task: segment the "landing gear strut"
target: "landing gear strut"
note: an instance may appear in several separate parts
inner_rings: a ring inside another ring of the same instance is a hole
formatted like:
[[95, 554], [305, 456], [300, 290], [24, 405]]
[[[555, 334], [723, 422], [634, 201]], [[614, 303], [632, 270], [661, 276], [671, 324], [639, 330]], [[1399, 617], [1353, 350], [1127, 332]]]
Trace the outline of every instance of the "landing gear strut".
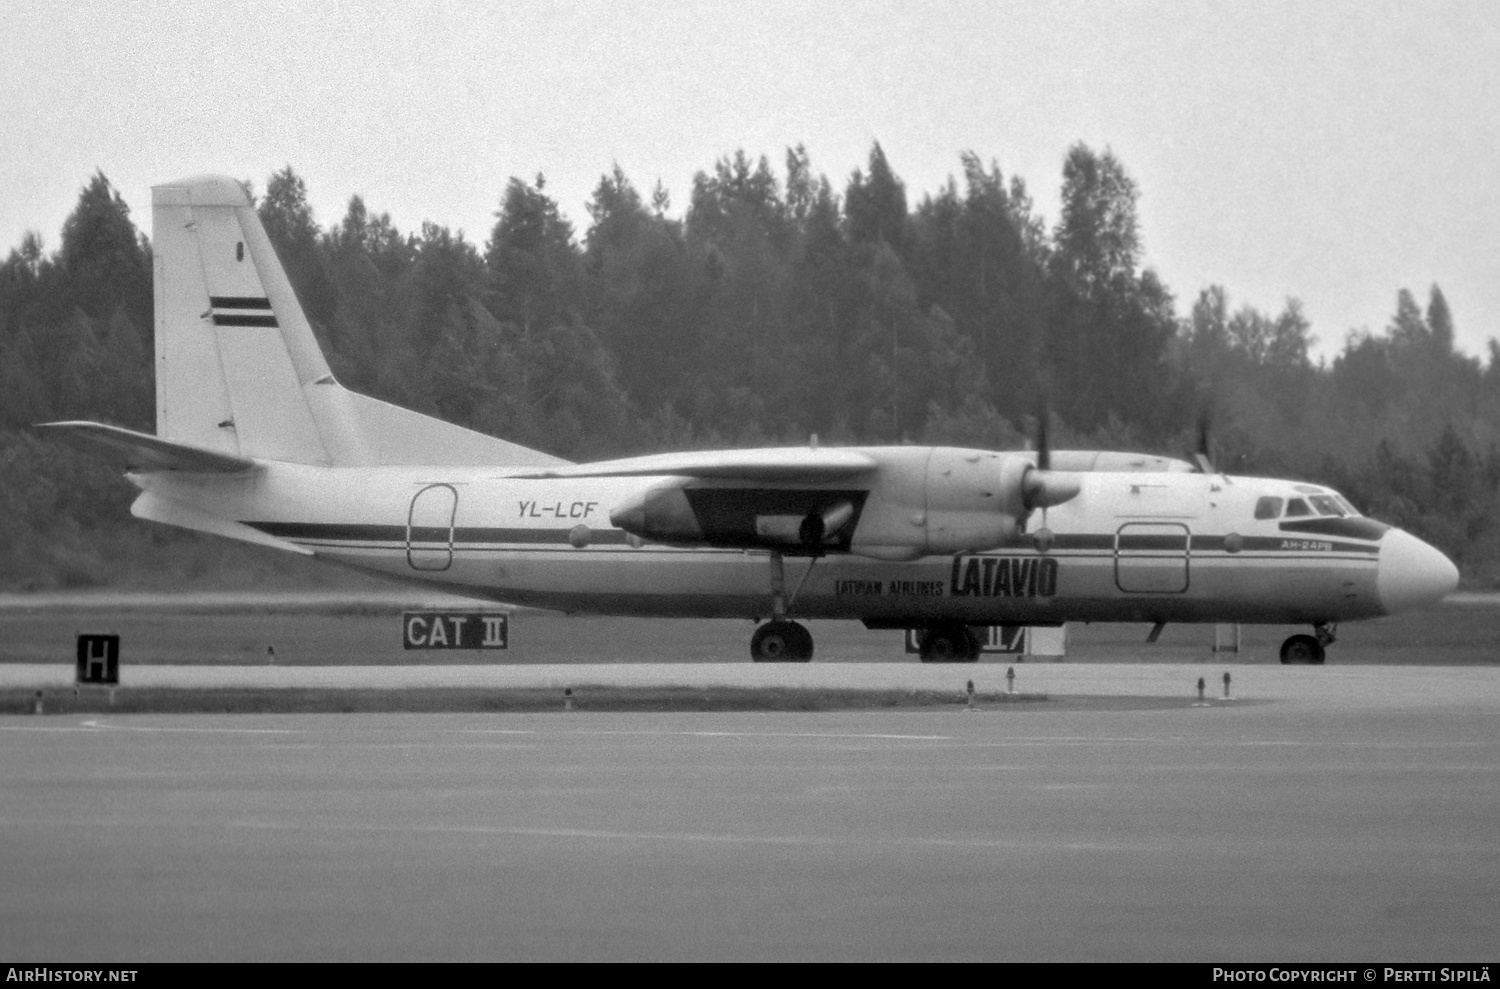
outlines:
[[[754, 662], [806, 662], [811, 660], [814, 649], [813, 638], [805, 627], [787, 618], [788, 603], [785, 591], [785, 575], [782, 554], [773, 550], [770, 555], [773, 619], [756, 630], [751, 640], [751, 654]], [[808, 574], [804, 574], [792, 596], [793, 600]]]
[[979, 643], [966, 625], [948, 623], [933, 626], [919, 635], [919, 653], [922, 662], [977, 662], [980, 650]]
[[1332, 623], [1316, 623], [1314, 627], [1314, 635], [1300, 634], [1289, 637], [1283, 644], [1280, 651], [1280, 660], [1282, 664], [1304, 664], [1319, 665], [1324, 663], [1326, 646], [1336, 641], [1336, 625]]

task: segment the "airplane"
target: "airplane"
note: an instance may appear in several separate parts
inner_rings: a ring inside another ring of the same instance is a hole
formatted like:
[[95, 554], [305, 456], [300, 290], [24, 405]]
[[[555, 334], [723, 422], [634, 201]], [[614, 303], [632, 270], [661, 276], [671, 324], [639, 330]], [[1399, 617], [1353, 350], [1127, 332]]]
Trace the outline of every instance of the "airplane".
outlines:
[[1050, 450], [1043, 434], [1035, 451], [994, 451], [931, 446], [806, 447], [670, 453], [578, 464], [348, 391], [335, 380], [245, 189], [231, 178], [202, 175], [153, 188], [156, 435], [93, 422], [56, 422], [38, 428], [123, 467], [140, 492], [130, 508], [135, 517], [331, 561], [514, 605], [599, 614], [746, 618], [757, 622], [750, 653], [755, 661], [810, 661], [815, 645], [801, 619], [857, 619], [870, 628], [916, 630], [923, 662], [977, 660], [976, 626], [1151, 622], [1153, 642], [1166, 623], [1253, 623], [1309, 625], [1281, 645], [1281, 662], [1322, 663], [1339, 624], [1435, 603], [1457, 586], [1459, 572], [1446, 555], [1410, 534], [1362, 515], [1337, 492], [1321, 485], [1214, 473], [1210, 464], [1124, 452]]

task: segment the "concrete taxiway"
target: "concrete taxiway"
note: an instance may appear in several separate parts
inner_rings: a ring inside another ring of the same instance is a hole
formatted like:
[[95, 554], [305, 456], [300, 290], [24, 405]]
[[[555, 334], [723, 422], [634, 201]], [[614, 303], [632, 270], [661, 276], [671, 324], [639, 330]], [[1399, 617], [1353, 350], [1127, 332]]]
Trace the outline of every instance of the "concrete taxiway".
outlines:
[[[1443, 667], [1290, 667], [1227, 663], [1152, 664], [1008, 663], [1002, 661], [973, 664], [861, 663], [817, 664], [685, 663], [404, 666], [290, 666], [124, 665], [121, 672], [121, 690], [137, 687], [334, 689], [346, 687], [404, 690], [424, 688], [503, 689], [666, 686], [945, 690], [963, 691], [971, 679], [979, 692], [1021, 691], [1063, 697], [1084, 695], [1197, 699], [1197, 680], [1203, 679], [1206, 699], [1217, 700], [1224, 696], [1223, 674], [1230, 674], [1230, 696], [1238, 699], [1345, 709], [1423, 708], [1500, 710], [1500, 668], [1467, 666]], [[75, 674], [72, 664], [0, 663], [0, 687], [71, 688]]]
[[[0, 955], [39, 961], [198, 959], [1093, 959], [1493, 961], [1500, 935], [1500, 731], [1500, 671], [1483, 668], [1022, 665], [1017, 686], [1058, 695], [1173, 698], [1172, 703], [1083, 709], [1063, 703], [892, 712], [454, 715], [20, 716], [0, 719]], [[435, 667], [381, 671], [395, 690], [441, 675], [479, 683], [545, 683], [781, 680], [911, 684], [975, 680], [1002, 690], [1005, 665], [936, 668], [887, 664], [793, 667], [675, 664], [664, 669]], [[165, 676], [375, 677], [361, 668], [261, 670], [156, 667]], [[1227, 668], [1237, 700], [1195, 707], [1189, 694], [1201, 674], [1214, 697]]]

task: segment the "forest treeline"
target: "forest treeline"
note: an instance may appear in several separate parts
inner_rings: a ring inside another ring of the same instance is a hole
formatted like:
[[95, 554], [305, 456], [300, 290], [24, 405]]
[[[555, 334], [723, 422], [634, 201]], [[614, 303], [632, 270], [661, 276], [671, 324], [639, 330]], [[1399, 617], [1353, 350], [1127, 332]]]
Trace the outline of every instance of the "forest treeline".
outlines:
[[[646, 194], [617, 167], [598, 181], [581, 232], [561, 212], [541, 176], [507, 183], [483, 244], [432, 222], [404, 232], [356, 195], [328, 226], [313, 216], [304, 182], [289, 165], [269, 177], [256, 205], [338, 378], [352, 389], [573, 459], [718, 446], [902, 442], [1018, 448], [1032, 432], [1038, 408], [1051, 408], [1055, 444], [1189, 454], [1206, 416], [1220, 469], [1333, 484], [1366, 512], [1411, 530], [1454, 556], [1471, 586], [1500, 582], [1500, 532], [1494, 524], [1500, 476], [1500, 348], [1492, 341], [1485, 362], [1454, 350], [1454, 319], [1437, 285], [1419, 296], [1399, 288], [1388, 327], [1350, 333], [1332, 361], [1311, 360], [1312, 329], [1294, 298], [1277, 313], [1237, 304], [1222, 285], [1179, 300], [1145, 262], [1135, 183], [1113, 153], [1075, 144], [1064, 159], [1059, 219], [1050, 227], [1036, 211], [1025, 181], [970, 153], [960, 156], [961, 174], [915, 201], [878, 146], [840, 188], [815, 171], [803, 147], [788, 150], [781, 171], [740, 151], [697, 175], [679, 216], [660, 184]], [[106, 468], [40, 439], [27, 427], [51, 419], [98, 419], [149, 431], [153, 428], [151, 249], [123, 200], [101, 172], [86, 183], [53, 251], [30, 232], [0, 267], [0, 586], [36, 587], [205, 580], [223, 559], [200, 540], [128, 520], [129, 486]]]

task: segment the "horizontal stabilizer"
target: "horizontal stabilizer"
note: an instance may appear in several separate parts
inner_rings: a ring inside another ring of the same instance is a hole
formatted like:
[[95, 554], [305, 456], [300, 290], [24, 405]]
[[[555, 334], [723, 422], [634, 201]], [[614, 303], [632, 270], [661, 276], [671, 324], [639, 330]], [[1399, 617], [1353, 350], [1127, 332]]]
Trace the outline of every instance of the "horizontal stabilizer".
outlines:
[[853, 450], [825, 449], [795, 447], [674, 453], [512, 472], [505, 476], [520, 478], [575, 478], [596, 477], [675, 476], [700, 478], [811, 482], [840, 479], [874, 470], [877, 464], [869, 454]]
[[242, 541], [307, 556], [315, 555], [312, 550], [265, 533], [239, 522], [209, 514], [191, 506], [148, 491], [142, 493], [131, 506], [131, 514], [138, 518]]
[[169, 470], [196, 473], [240, 473], [257, 467], [256, 461], [177, 442], [111, 425], [82, 421], [69, 421], [41, 424], [37, 427], [58, 439], [87, 453], [119, 466], [130, 472], [145, 472]]

